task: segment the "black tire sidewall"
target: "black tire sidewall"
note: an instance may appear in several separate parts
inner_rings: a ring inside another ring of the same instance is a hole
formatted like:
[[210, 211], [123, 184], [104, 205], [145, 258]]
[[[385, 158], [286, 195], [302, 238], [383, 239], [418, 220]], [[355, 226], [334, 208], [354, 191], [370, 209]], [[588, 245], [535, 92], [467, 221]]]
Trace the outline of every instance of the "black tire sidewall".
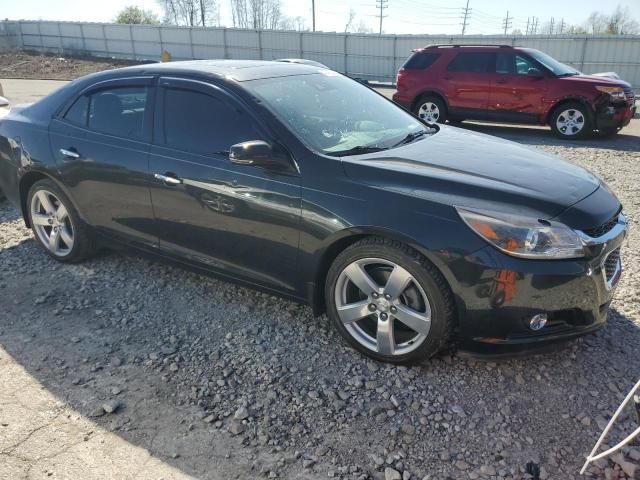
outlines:
[[[87, 241], [87, 234], [86, 229], [71, 201], [55, 182], [49, 179], [42, 179], [33, 184], [28, 193], [26, 206], [32, 231], [38, 244], [43, 248], [48, 255], [56, 260], [63, 262], [76, 262], [83, 259], [87, 246], [82, 243]], [[73, 246], [71, 250], [67, 255], [63, 256], [54, 255], [41, 241], [38, 235], [32, 218], [31, 205], [34, 195], [40, 190], [45, 190], [52, 193], [64, 204], [71, 221], [74, 237]]]
[[[558, 138], [569, 140], [574, 139], [583, 139], [593, 133], [593, 124], [591, 112], [589, 110], [585, 105], [577, 102], [562, 104], [554, 110], [550, 120], [550, 126], [554, 135]], [[585, 118], [585, 124], [582, 130], [577, 135], [565, 135], [557, 129], [556, 124], [557, 119], [561, 112], [562, 112], [568, 109], [572, 109], [579, 110]]]
[[447, 107], [443, 100], [436, 96], [432, 95], [426, 95], [420, 97], [416, 104], [414, 108], [414, 114], [419, 117], [420, 108], [424, 103], [429, 102], [436, 104], [440, 112], [438, 120], [436, 123], [445, 123], [448, 118], [448, 112]]
[[[360, 245], [356, 244], [339, 255], [335, 260], [329, 270], [325, 285], [325, 300], [329, 317], [348, 344], [360, 352], [379, 361], [396, 364], [410, 364], [430, 358], [442, 350], [443, 343], [448, 340], [449, 325], [448, 310], [445, 298], [438, 283], [429, 271], [424, 268], [420, 261], [401, 250], [387, 245]], [[428, 336], [418, 348], [408, 354], [388, 357], [370, 350], [355, 340], [347, 330], [339, 318], [334, 296], [336, 283], [341, 272], [351, 263], [359, 259], [372, 257], [381, 258], [395, 263], [406, 269], [418, 282], [425, 292], [431, 307], [431, 326]]]

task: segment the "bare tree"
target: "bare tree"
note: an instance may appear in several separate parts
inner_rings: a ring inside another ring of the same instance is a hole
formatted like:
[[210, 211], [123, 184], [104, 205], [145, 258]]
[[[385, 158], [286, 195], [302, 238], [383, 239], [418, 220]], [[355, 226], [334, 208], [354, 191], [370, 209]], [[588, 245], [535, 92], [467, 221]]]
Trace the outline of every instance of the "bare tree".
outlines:
[[605, 27], [607, 23], [607, 19], [606, 15], [600, 12], [594, 11], [588, 17], [585, 25], [587, 30], [592, 34], [599, 34], [604, 32]]
[[231, 0], [232, 21], [234, 27], [242, 28], [265, 29], [275, 29], [279, 27], [283, 18], [281, 7], [281, 0]]
[[352, 7], [349, 12], [349, 15], [348, 20], [345, 26], [345, 30], [343, 31], [347, 32], [351, 31], [353, 28], [353, 24], [356, 16], [356, 12]]
[[215, 24], [218, 4], [216, 0], [158, 0], [164, 11], [164, 21], [171, 24], [178, 25], [196, 26], [197, 25], [206, 26]]
[[367, 25], [365, 21], [361, 19], [359, 24], [356, 30], [357, 33], [372, 33], [373, 29]]
[[638, 33], [639, 27], [638, 22], [633, 19], [629, 7], [623, 7], [619, 4], [612, 14], [608, 18], [606, 23], [605, 32], [609, 34], [633, 34]]
[[283, 16], [279, 22], [278, 29], [283, 30], [287, 30], [304, 31], [308, 30], [304, 17], [299, 16], [293, 17], [287, 16]]

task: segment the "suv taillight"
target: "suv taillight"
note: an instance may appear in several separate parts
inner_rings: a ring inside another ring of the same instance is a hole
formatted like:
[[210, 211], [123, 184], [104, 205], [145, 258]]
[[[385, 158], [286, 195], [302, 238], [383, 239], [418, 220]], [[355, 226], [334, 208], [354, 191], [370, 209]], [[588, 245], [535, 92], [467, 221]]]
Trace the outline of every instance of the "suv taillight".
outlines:
[[396, 83], [398, 90], [403, 82], [403, 81], [406, 77], [406, 69], [405, 71], [402, 67], [398, 72], [396, 78]]

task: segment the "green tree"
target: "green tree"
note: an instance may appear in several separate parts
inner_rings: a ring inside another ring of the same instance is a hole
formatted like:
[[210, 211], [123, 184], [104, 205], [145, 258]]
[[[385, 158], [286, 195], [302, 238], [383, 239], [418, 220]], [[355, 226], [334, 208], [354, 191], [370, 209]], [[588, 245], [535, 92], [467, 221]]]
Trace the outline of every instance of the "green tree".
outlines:
[[159, 24], [160, 22], [158, 16], [153, 12], [149, 10], [146, 10], [136, 6], [128, 6], [119, 12], [116, 18], [116, 23], [127, 24]]

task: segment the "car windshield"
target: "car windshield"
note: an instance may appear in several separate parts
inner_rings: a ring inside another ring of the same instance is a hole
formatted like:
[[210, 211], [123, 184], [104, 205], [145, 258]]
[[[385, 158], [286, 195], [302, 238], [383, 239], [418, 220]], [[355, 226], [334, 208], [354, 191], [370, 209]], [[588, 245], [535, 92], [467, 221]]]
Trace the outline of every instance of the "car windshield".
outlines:
[[359, 83], [332, 71], [322, 73], [247, 81], [243, 84], [257, 97], [304, 142], [317, 151], [330, 155], [338, 156], [365, 153], [389, 149], [422, 138], [428, 133], [436, 132], [437, 128], [430, 129], [406, 112]]
[[573, 68], [558, 61], [552, 57], [544, 53], [537, 50], [528, 50], [527, 53], [557, 76], [564, 76], [577, 75], [581, 72]]

